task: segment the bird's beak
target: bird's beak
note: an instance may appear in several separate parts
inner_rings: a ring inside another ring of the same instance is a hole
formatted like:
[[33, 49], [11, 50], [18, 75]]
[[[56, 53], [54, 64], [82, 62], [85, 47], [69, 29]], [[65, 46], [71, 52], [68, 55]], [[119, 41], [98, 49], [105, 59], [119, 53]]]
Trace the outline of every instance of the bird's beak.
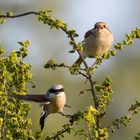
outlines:
[[99, 26], [98, 29], [103, 29], [104, 27], [103, 26]]

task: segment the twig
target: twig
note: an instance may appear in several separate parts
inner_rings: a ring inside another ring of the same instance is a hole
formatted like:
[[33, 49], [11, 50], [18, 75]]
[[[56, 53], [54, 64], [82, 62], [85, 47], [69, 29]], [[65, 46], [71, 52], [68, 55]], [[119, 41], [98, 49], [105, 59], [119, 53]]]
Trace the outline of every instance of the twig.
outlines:
[[78, 71], [79, 74], [83, 76], [87, 79], [89, 79], [89, 77], [85, 74], [80, 71]]
[[[91, 87], [91, 91], [92, 93], [94, 105], [97, 110], [97, 105], [98, 107], [96, 100], [96, 94], [94, 90], [94, 82], [93, 82], [91, 73], [89, 71], [88, 75], [88, 79]], [[66, 30], [64, 30], [66, 29], [62, 27], [61, 29], [68, 35], [69, 35], [69, 37], [73, 42], [74, 49], [75, 48], [77, 48], [77, 44], [76, 44], [75, 40], [71, 34], [68, 34], [70, 33]], [[82, 60], [85, 67], [86, 68], [88, 68], [88, 66], [85, 60], [82, 56], [82, 55], [78, 49], [77, 51], [79, 55]], [[99, 127], [99, 119], [97, 115], [96, 117], [97, 127]]]
[[16, 18], [28, 15], [39, 15], [39, 12], [31, 11], [30, 12], [26, 12], [21, 14], [9, 16], [10, 15], [0, 15], [0, 19], [1, 17], [8, 18]]
[[65, 104], [65, 107], [72, 108], [70, 105]]
[[68, 124], [64, 125], [63, 124], [63, 129], [61, 131], [57, 131], [52, 137], [48, 137], [49, 140], [51, 139], [55, 139], [54, 140], [59, 138], [59, 136], [63, 136], [63, 135], [65, 132], [70, 133], [70, 131], [75, 130], [71, 127], [74, 125], [77, 125], [83, 117], [84, 113], [85, 112], [78, 112], [72, 115], [66, 115], [60, 112], [60, 114], [66, 117], [70, 117], [72, 119], [70, 119]]
[[98, 61], [97, 58], [91, 67], [94, 67], [97, 63]]
[[128, 119], [126, 121], [128, 122], [123, 123], [122, 119], [123, 117], [120, 118], [115, 120], [115, 121], [112, 122], [115, 122], [116, 121], [117, 122], [112, 125], [107, 127], [108, 128], [110, 128], [113, 133], [114, 131], [115, 126], [117, 128], [119, 128], [119, 125], [122, 124], [126, 126], [125, 124], [129, 122], [133, 115], [137, 113], [134, 113], [137, 111], [135, 110], [132, 111], [127, 115], [124, 117]]
[[[64, 65], [63, 66], [60, 64], [56, 64], [56, 67], [61, 67], [70, 69], [68, 68], [72, 66]], [[81, 68], [78, 69], [84, 71], [86, 70], [82, 68]]]
[[69, 130], [69, 128], [65, 129], [62, 131], [51, 137], [49, 137], [49, 140], [53, 139], [54, 140], [59, 136], [60, 136]]

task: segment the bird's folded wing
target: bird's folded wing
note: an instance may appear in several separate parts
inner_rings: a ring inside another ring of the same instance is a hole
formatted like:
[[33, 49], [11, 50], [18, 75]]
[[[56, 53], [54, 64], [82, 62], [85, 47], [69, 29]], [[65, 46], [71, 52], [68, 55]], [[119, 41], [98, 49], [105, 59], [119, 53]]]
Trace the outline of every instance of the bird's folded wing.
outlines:
[[22, 100], [30, 101], [37, 102], [41, 102], [39, 103], [44, 102], [49, 102], [49, 100], [43, 95], [22, 95], [14, 94], [10, 94], [7, 96], [14, 98]]
[[95, 32], [94, 34], [93, 29], [92, 29], [88, 31], [87, 31], [84, 36], [85, 39], [89, 37], [91, 35], [95, 36]]

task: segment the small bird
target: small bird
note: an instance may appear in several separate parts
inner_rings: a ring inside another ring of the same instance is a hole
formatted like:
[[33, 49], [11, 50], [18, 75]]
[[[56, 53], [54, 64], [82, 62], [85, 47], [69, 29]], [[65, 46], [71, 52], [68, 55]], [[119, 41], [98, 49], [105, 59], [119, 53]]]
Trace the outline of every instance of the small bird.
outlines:
[[54, 84], [47, 92], [46, 94], [40, 95], [24, 95], [10, 94], [7, 96], [18, 99], [23, 100], [31, 101], [40, 103], [41, 107], [43, 104], [43, 112], [41, 114], [40, 121], [39, 121], [41, 128], [42, 131], [44, 127], [45, 120], [49, 114], [54, 113], [62, 113], [63, 115], [63, 107], [64, 107], [66, 102], [66, 98], [65, 91], [63, 86], [59, 84]]
[[[108, 50], [112, 47], [113, 41], [113, 36], [109, 29], [107, 24], [104, 22], [97, 22], [94, 26], [94, 28], [90, 30], [85, 33], [84, 40], [82, 41], [82, 45], [83, 49], [82, 54], [83, 58], [89, 57], [90, 58], [95, 58], [97, 56], [101, 56], [108, 51], [110, 51]], [[80, 56], [75, 63], [79, 64], [79, 66], [82, 62], [82, 60]]]

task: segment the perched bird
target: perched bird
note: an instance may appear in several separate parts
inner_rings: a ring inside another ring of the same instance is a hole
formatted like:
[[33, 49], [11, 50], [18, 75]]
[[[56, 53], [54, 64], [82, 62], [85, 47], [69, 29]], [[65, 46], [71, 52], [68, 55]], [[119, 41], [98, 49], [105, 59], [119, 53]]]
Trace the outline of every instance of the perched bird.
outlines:
[[65, 91], [63, 86], [59, 84], [54, 84], [47, 92], [46, 94], [40, 95], [23, 95], [11, 94], [7, 95], [11, 98], [15, 98], [17, 99], [31, 101], [41, 103], [39, 104], [43, 105], [43, 112], [41, 114], [40, 121], [39, 121], [41, 128], [42, 131], [44, 127], [45, 120], [49, 114], [54, 113], [62, 113], [63, 115], [63, 107], [64, 107], [66, 102], [66, 98]]
[[[101, 56], [108, 51], [110, 51], [108, 50], [112, 47], [113, 41], [113, 36], [109, 29], [107, 24], [104, 22], [97, 22], [94, 26], [94, 28], [90, 30], [85, 33], [84, 40], [82, 41], [82, 45], [83, 49], [82, 54], [83, 58], [90, 57], [88, 58], [93, 58], [97, 56]], [[79, 66], [82, 62], [82, 60], [80, 56], [75, 63], [79, 64]]]

